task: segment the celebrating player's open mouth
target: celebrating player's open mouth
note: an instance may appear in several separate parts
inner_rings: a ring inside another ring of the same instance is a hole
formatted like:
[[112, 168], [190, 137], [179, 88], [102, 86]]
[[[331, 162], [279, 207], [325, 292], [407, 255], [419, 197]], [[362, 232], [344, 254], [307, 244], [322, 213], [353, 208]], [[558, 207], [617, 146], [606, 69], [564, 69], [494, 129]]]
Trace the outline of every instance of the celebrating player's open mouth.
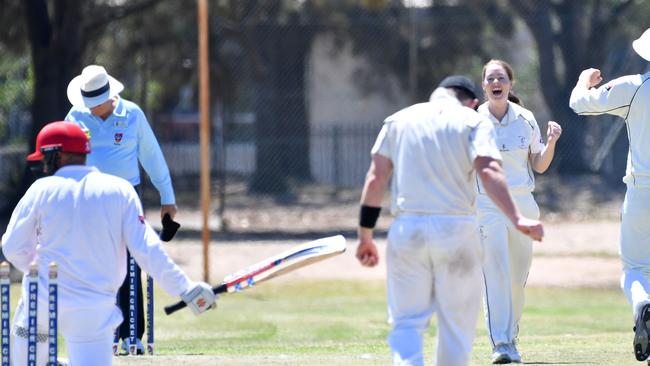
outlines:
[[486, 67], [484, 81], [484, 88], [488, 99], [500, 100], [507, 97], [511, 87], [511, 81], [507, 74], [504, 73], [502, 68], [498, 67], [498, 65], [488, 64]]

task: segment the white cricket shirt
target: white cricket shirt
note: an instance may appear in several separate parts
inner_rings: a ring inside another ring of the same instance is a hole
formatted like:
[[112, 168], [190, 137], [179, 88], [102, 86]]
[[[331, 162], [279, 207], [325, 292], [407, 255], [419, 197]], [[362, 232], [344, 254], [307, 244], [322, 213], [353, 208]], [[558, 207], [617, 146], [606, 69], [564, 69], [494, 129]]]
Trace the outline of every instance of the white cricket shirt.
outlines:
[[406, 213], [444, 215], [475, 215], [476, 194], [474, 160], [479, 156], [501, 159], [495, 143], [494, 129], [491, 123], [471, 109], [464, 107], [445, 88], [440, 88], [435, 91], [430, 102], [413, 105], [387, 117], [371, 152], [387, 157], [392, 161], [394, 172], [391, 185], [392, 201], [391, 211], [395, 214]]
[[623, 181], [627, 184], [639, 187], [650, 187], [650, 71], [644, 74], [629, 75], [614, 80], [598, 88], [585, 89], [584, 87], [575, 87], [571, 93], [570, 106], [577, 114], [586, 115], [610, 114], [622, 117], [626, 124], [629, 141], [629, 149], [626, 172]]
[[[39, 299], [47, 301], [48, 264], [53, 261], [58, 264], [59, 305], [66, 308], [86, 308], [96, 306], [109, 306], [115, 303], [116, 294], [126, 275], [126, 253], [127, 247], [144, 271], [152, 275], [159, 285], [172, 295], [179, 295], [188, 289], [190, 281], [181, 269], [168, 257], [157, 235], [144, 219], [140, 201], [132, 185], [124, 179], [100, 172], [94, 167], [75, 165], [62, 167], [52, 176], [39, 179], [33, 183], [13, 211], [7, 230], [2, 237], [2, 248], [6, 258], [20, 270], [27, 274], [31, 261], [37, 261], [39, 269]], [[27, 281], [23, 281], [23, 291], [27, 290]]]
[[[481, 115], [486, 116], [494, 125], [497, 145], [503, 158], [503, 167], [506, 177], [508, 186], [511, 192], [533, 192], [535, 185], [535, 180], [529, 156], [543, 151], [544, 147], [539, 127], [532, 112], [515, 103], [508, 101], [508, 111], [501, 121], [497, 120], [489, 111], [487, 102], [478, 107], [478, 111]], [[479, 192], [485, 193], [482, 183], [478, 178]]]

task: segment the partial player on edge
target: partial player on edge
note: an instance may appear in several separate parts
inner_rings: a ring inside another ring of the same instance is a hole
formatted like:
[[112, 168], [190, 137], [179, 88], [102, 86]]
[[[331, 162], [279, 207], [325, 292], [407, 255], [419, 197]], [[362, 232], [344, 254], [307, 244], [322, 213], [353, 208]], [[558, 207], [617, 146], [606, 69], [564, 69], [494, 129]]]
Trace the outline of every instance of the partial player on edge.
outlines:
[[[627, 127], [629, 142], [629, 150], [626, 173], [623, 180], [627, 187], [621, 218], [620, 252], [623, 268], [621, 286], [632, 309], [633, 316], [635, 321], [633, 346], [636, 359], [642, 362], [650, 357], [650, 191], [650, 72], [619, 77], [599, 87], [595, 88], [603, 79], [600, 70], [593, 68], [583, 70], [572, 92], [569, 103], [571, 108], [579, 115], [592, 115], [609, 114], [623, 118]], [[650, 62], [650, 28], [631, 44], [637, 54]]]

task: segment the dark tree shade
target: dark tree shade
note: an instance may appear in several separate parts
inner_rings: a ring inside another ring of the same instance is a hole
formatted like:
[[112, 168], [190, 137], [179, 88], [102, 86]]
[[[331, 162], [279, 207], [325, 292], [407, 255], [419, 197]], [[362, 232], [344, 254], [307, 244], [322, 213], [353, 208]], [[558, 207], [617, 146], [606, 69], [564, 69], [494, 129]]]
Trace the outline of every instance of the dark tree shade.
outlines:
[[309, 154], [309, 127], [305, 105], [305, 65], [312, 33], [308, 27], [292, 24], [290, 25], [275, 25], [270, 29], [262, 25], [258, 26], [260, 40], [258, 47], [266, 66], [265, 71], [259, 79], [256, 102], [256, 133], [257, 151], [256, 156], [257, 168], [252, 180], [251, 187], [256, 192], [281, 192], [286, 190], [287, 177], [305, 181], [310, 179]]
[[[584, 156], [585, 132], [585, 118], [575, 115], [568, 105], [569, 96], [581, 70], [590, 67], [602, 67], [606, 60], [608, 47], [606, 47], [619, 28], [618, 26], [632, 8], [633, 0], [609, 1], [586, 1], [564, 0], [559, 1], [541, 0], [509, 0], [509, 4], [524, 21], [533, 34], [538, 51], [540, 68], [540, 86], [545, 100], [554, 117], [563, 124], [563, 136], [558, 142], [555, 165], [560, 172], [588, 172], [588, 158]], [[553, 24], [558, 21], [559, 26]]]
[[35, 136], [44, 124], [56, 120], [60, 120], [64, 118], [70, 106], [66, 96], [67, 83], [79, 72], [82, 49], [80, 20], [83, 0], [63, 0], [55, 1], [50, 14], [46, 0], [23, 1], [31, 50], [34, 73], [34, 96], [32, 108], [32, 137], [30, 141], [30, 149], [34, 147]]
[[[117, 7], [83, 0], [32, 0], [21, 2], [30, 46], [34, 78], [33, 101], [31, 109], [32, 121], [29, 150], [33, 150], [37, 133], [47, 123], [64, 118], [70, 107], [66, 92], [69, 81], [80, 72], [85, 46], [90, 41], [97, 39], [102, 33], [102, 29], [111, 21], [125, 17], [135, 12], [141, 11], [154, 4], [152, 0], [127, 3], [127, 5]], [[19, 193], [24, 192], [33, 179], [26, 169]]]

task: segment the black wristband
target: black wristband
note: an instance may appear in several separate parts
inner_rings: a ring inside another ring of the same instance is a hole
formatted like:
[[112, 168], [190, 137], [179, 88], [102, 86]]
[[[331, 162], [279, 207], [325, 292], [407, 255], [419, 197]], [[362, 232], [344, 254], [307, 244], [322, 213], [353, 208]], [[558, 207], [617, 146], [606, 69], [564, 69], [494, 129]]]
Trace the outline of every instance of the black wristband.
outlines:
[[365, 205], [361, 205], [359, 219], [359, 226], [366, 228], [370, 228], [370, 229], [374, 228], [378, 219], [382, 207], [373, 207]]

